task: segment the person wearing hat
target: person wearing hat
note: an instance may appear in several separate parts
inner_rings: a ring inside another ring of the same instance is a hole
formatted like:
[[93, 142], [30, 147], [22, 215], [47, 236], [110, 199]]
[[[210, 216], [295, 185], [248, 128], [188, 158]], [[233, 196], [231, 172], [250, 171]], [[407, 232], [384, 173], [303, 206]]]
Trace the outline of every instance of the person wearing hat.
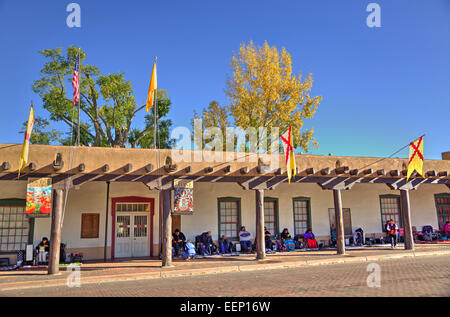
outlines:
[[181, 255], [181, 251], [185, 249], [184, 248], [186, 242], [186, 238], [184, 234], [178, 229], [177, 228], [173, 234], [172, 245], [175, 250], [175, 254], [174, 256], [176, 257]]

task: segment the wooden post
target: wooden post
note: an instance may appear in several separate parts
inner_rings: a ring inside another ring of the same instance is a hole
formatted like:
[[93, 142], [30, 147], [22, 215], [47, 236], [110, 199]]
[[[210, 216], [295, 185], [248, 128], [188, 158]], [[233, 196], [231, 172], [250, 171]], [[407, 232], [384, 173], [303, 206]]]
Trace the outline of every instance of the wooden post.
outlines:
[[168, 267], [172, 266], [172, 229], [171, 206], [171, 189], [162, 189], [163, 201], [163, 205], [162, 220], [163, 224], [162, 259], [162, 267]]
[[404, 229], [404, 238], [405, 250], [413, 250], [415, 249], [413, 236], [411, 223], [410, 202], [409, 194], [409, 190], [400, 190], [401, 196], [401, 201], [402, 209], [401, 211]]
[[344, 231], [343, 216], [342, 201], [341, 194], [340, 190], [338, 190], [334, 189], [333, 191], [335, 211], [336, 234], [337, 250], [337, 254], [342, 255], [346, 254], [345, 253], [345, 242]]
[[53, 189], [53, 208], [52, 212], [51, 233], [48, 266], [48, 274], [59, 274], [59, 269], [60, 248], [61, 238], [62, 220], [64, 200], [64, 191], [61, 189]]
[[256, 239], [257, 243], [256, 247], [257, 253], [257, 260], [265, 259], [266, 255], [265, 254], [265, 246], [264, 223], [264, 190], [257, 189], [255, 190], [256, 198]]

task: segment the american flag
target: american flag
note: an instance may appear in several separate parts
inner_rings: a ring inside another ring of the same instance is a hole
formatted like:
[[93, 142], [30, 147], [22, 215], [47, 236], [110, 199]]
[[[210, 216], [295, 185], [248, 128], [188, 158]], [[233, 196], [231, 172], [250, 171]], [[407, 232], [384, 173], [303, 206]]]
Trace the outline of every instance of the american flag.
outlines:
[[78, 53], [76, 60], [72, 84], [74, 88], [73, 101], [73, 105], [74, 105], [78, 102], [80, 98], [79, 87], [79, 70], [80, 58], [80, 54]]

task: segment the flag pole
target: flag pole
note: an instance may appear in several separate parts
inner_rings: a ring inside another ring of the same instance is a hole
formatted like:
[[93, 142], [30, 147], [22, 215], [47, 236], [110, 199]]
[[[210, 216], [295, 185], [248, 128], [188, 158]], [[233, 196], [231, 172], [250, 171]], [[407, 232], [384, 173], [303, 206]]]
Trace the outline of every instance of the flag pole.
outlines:
[[[157, 96], [157, 88], [156, 86], [154, 93], [154, 149], [157, 149], [157, 144], [156, 140], [157, 132]], [[155, 63], [157, 62], [157, 58], [155, 55]]]
[[78, 87], [79, 87], [78, 92], [79, 90], [78, 107], [78, 117], [77, 134], [77, 146], [80, 146], [80, 115], [81, 97], [80, 91], [81, 83], [81, 64], [80, 47], [78, 51], [79, 64]]

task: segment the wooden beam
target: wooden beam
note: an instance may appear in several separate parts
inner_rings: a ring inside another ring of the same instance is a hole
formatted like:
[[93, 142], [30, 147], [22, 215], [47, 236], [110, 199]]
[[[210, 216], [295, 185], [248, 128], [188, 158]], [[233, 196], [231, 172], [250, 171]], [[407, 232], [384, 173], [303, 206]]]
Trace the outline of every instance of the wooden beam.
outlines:
[[363, 174], [365, 174], [366, 175], [374, 173], [372, 172], [374, 171], [370, 168], [365, 170], [364, 169]]
[[110, 166], [107, 164], [106, 164], [102, 167], [102, 171], [106, 173], [107, 172], [110, 170]]
[[389, 172], [390, 176], [392, 176], [396, 177], [400, 176], [400, 171], [398, 170], [392, 170]]
[[358, 174], [358, 169], [353, 169], [350, 171], [350, 175], [355, 176]]
[[207, 167], [204, 169], [205, 173], [212, 173], [213, 172], [213, 168], [211, 167]]
[[188, 167], [185, 167], [184, 171], [187, 173], [190, 173], [192, 171], [192, 167], [190, 166], [186, 166]]
[[35, 171], [37, 168], [37, 164], [33, 162], [32, 161], [29, 165], [29, 168], [31, 171]]
[[10, 168], [10, 163], [6, 161], [4, 162], [3, 162], [1, 166], [3, 170], [9, 170]]
[[283, 169], [279, 168], [275, 170], [275, 175], [281, 175], [282, 174], [282, 170]]
[[384, 176], [386, 175], [386, 173], [384, 169], [380, 169], [378, 170], [377, 171], [377, 175]]
[[225, 173], [229, 173], [233, 170], [232, 169], [231, 165], [229, 165], [225, 167], [224, 170]]
[[133, 165], [130, 163], [129, 163], [124, 166], [124, 170], [127, 174], [129, 172], [133, 169]]
[[426, 172], [425, 176], [430, 177], [435, 177], [437, 174], [435, 170], [431, 170]]
[[162, 213], [162, 227], [163, 231], [162, 248], [162, 267], [172, 267], [172, 228], [171, 205], [171, 195], [172, 189], [166, 189], [162, 191], [163, 200]]
[[329, 175], [330, 173], [330, 169], [328, 167], [323, 169], [322, 168], [321, 173], [323, 175]]
[[240, 169], [240, 173], [242, 174], [246, 174], [249, 173], [249, 167], [243, 167]]
[[154, 168], [153, 164], [147, 164], [145, 167], [146, 172], [148, 172], [148, 173], [153, 171], [154, 169]]
[[439, 177], [444, 177], [448, 176], [448, 172], [446, 171], [440, 171], [438, 174]]
[[256, 200], [256, 250], [257, 254], [256, 259], [258, 260], [262, 260], [266, 258], [265, 251], [265, 246], [264, 223], [264, 190], [255, 190]]
[[337, 249], [337, 254], [342, 255], [346, 254], [345, 253], [345, 239], [344, 232], [343, 213], [341, 193], [340, 190], [333, 190], [334, 201], [335, 213], [336, 235]]
[[81, 172], [85, 171], [85, 167], [86, 168], [84, 163], [80, 163], [82, 164], [79, 164], [78, 169], [79, 172]]
[[335, 173], [337, 174], [341, 174], [348, 173], [349, 169], [347, 166], [341, 166], [343, 167], [339, 167], [335, 169]]
[[57, 171], [61, 170], [64, 166], [64, 160], [63, 162], [61, 153], [57, 153], [56, 158], [52, 163], [52, 167], [53, 167], [55, 171]]
[[307, 168], [306, 171], [307, 176], [308, 175], [315, 174], [315, 169], [313, 168]]
[[411, 218], [410, 204], [409, 191], [407, 190], [400, 190], [401, 198], [402, 212], [401, 212], [403, 223], [404, 230], [405, 250], [415, 250], [413, 235], [412, 231]]
[[175, 172], [177, 169], [177, 165], [175, 164], [171, 164], [169, 165], [164, 165], [164, 170], [169, 173], [171, 172]]
[[51, 231], [50, 246], [49, 255], [48, 274], [59, 274], [59, 269], [60, 247], [61, 239], [62, 219], [64, 200], [64, 191], [61, 189], [53, 189], [53, 207], [51, 225]]

